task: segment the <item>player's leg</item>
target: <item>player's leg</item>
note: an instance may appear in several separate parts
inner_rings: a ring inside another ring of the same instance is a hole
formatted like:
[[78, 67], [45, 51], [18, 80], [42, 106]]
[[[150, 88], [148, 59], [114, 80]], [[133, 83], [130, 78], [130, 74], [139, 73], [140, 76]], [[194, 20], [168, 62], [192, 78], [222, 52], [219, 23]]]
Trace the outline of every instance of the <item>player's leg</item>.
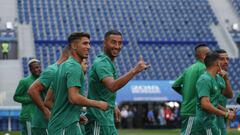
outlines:
[[86, 125], [85, 126], [85, 131], [86, 135], [97, 135], [98, 128], [95, 121], [91, 120], [93, 121], [88, 121]]
[[206, 135], [220, 135], [220, 134], [219, 130], [215, 127], [211, 127], [213, 128], [209, 128], [204, 131], [206, 131]]
[[32, 135], [31, 129], [31, 125], [30, 121], [20, 121], [20, 122], [22, 126], [21, 135]]
[[76, 122], [72, 124], [65, 128], [65, 131], [64, 135], [83, 135], [83, 132], [82, 134], [79, 122]]
[[191, 131], [193, 127], [193, 124], [195, 117], [191, 116], [181, 116], [181, 135], [190, 135]]
[[222, 128], [220, 129], [219, 130], [219, 134], [222, 135], [227, 135], [227, 129], [226, 128]]
[[100, 125], [95, 121], [90, 121], [92, 122], [88, 122], [86, 126], [85, 125], [86, 135], [118, 135], [117, 130], [115, 127], [116, 126], [104, 126]]
[[48, 133], [48, 135], [65, 135], [63, 134], [67, 135], [65, 133], [65, 128], [63, 128], [59, 125], [55, 125], [53, 126], [49, 126], [47, 131]]
[[115, 126], [100, 126], [100, 135], [118, 135], [117, 128], [116, 130]]
[[30, 121], [26, 121], [27, 134], [30, 135], [32, 135], [31, 126], [31, 122]]
[[86, 134], [85, 129], [85, 124], [81, 124], [80, 122], [80, 127], [83, 135], [85, 135]]
[[47, 129], [45, 128], [39, 128], [33, 127], [32, 130], [32, 135], [48, 135]]
[[26, 121], [20, 121], [21, 125], [21, 135], [28, 135], [27, 132], [27, 128]]

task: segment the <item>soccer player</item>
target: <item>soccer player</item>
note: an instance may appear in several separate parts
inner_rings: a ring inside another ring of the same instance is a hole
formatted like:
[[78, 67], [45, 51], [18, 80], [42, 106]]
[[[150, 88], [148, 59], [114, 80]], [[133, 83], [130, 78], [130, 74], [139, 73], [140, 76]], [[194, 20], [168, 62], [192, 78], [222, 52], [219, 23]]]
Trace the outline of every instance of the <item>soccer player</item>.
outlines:
[[198, 44], [195, 48], [195, 52], [196, 62], [185, 70], [183, 74], [178, 77], [172, 86], [173, 89], [182, 95], [183, 99], [181, 106], [181, 113], [180, 111], [181, 119], [181, 135], [189, 135], [190, 131], [191, 132], [193, 120], [194, 120], [196, 111], [196, 101], [197, 97], [196, 94], [197, 92], [196, 87], [196, 83], [199, 77], [204, 73], [206, 68], [203, 62], [207, 53], [211, 51], [210, 50], [207, 45], [208, 44]]
[[61, 64], [58, 69], [55, 78], [51, 87], [54, 94], [54, 103], [52, 108], [50, 120], [48, 126], [49, 135], [64, 135], [62, 134], [71, 135], [82, 135], [81, 130], [79, 124], [81, 110], [82, 106], [93, 107], [98, 108], [102, 110], [108, 110], [108, 105], [106, 102], [93, 100], [88, 99], [82, 95], [83, 91], [84, 83], [84, 74], [82, 68], [80, 64], [82, 60], [88, 58], [90, 47], [90, 35], [87, 33], [77, 33], [79, 32], [71, 34], [68, 40], [69, 46], [71, 50], [71, 57], [68, 58], [68, 60]]
[[41, 73], [40, 77], [32, 84], [28, 91], [29, 94], [33, 101], [37, 106], [36, 110], [33, 116], [32, 123], [32, 134], [35, 135], [47, 135], [48, 121], [48, 120], [50, 117], [50, 112], [48, 108], [44, 106], [44, 102], [43, 102], [47, 92], [55, 76], [59, 65], [68, 59], [70, 52], [68, 47], [69, 46], [65, 47], [62, 53], [60, 58], [57, 61], [57, 62], [47, 67], [45, 71]]
[[149, 67], [144, 61], [142, 57], [134, 68], [132, 68], [129, 72], [122, 76], [118, 77], [117, 71], [114, 65], [114, 61], [117, 56], [121, 50], [122, 46], [122, 35], [119, 31], [115, 30], [109, 30], [105, 35], [104, 40], [103, 53], [102, 53], [96, 57], [89, 72], [89, 84], [88, 97], [89, 99], [100, 100], [106, 101], [112, 107], [105, 112], [99, 109], [93, 108], [87, 108], [87, 116], [89, 120], [85, 127], [87, 135], [117, 135], [117, 131], [114, 124], [114, 117], [113, 115], [115, 106], [116, 92], [125, 85], [136, 75], [145, 69]]
[[[54, 101], [53, 92], [50, 87], [49, 91], [48, 91], [44, 101], [44, 107], [45, 105], [48, 109], [52, 109], [52, 108]], [[87, 70], [88, 64], [86, 59], [83, 59], [81, 63], [81, 65], [84, 75], [86, 74]], [[84, 94], [83, 90], [81, 94]], [[87, 118], [82, 118], [85, 119]]]
[[18, 85], [15, 93], [13, 98], [15, 99], [13, 100], [22, 104], [22, 109], [20, 115], [19, 120], [22, 126], [21, 134], [24, 135], [31, 135], [31, 122], [32, 118], [35, 108], [35, 106], [32, 100], [28, 94], [27, 91], [30, 86], [39, 76], [41, 72], [41, 68], [39, 60], [35, 59], [31, 59], [28, 63], [28, 65], [31, 73], [32, 74], [21, 80], [20, 81]]
[[192, 135], [220, 135], [218, 128], [217, 129], [216, 116], [226, 117], [224, 118], [231, 120], [235, 117], [233, 112], [226, 112], [219, 109], [218, 108], [218, 103], [219, 97], [222, 93], [226, 86], [225, 83], [224, 79], [217, 74], [221, 72], [220, 61], [220, 57], [218, 53], [214, 52], [211, 53], [207, 54], [206, 58], [205, 58], [204, 62], [206, 66], [206, 72], [200, 76], [198, 80], [196, 85], [197, 91], [197, 101], [196, 118], [193, 123], [194, 128], [191, 132]]
[[[219, 59], [220, 66], [222, 71], [218, 74], [223, 77], [224, 80], [226, 85], [225, 89], [226, 89], [225, 93], [219, 95], [219, 100], [218, 102], [220, 106], [219, 105], [219, 109], [220, 109], [224, 111], [229, 111], [226, 108], [227, 99], [224, 95], [228, 94], [229, 96], [227, 97], [231, 98], [233, 97], [233, 93], [232, 88], [230, 82], [226, 73], [228, 71], [228, 67], [229, 59], [227, 52], [224, 50], [220, 49], [215, 51], [219, 54], [220, 60]], [[226, 131], [227, 126], [227, 122], [225, 118], [220, 116], [217, 116], [217, 124], [219, 131], [221, 135], [227, 135], [227, 129]]]

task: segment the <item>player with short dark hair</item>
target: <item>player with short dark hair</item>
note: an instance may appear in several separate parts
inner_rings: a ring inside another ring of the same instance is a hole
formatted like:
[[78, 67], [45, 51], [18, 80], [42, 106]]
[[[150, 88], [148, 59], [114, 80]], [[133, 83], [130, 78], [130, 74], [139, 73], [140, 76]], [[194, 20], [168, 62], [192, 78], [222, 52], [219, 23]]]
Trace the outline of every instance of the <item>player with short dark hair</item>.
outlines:
[[84, 83], [85, 77], [82, 68], [80, 64], [82, 60], [88, 58], [90, 47], [90, 35], [87, 33], [72, 33], [69, 38], [69, 46], [71, 50], [71, 57], [68, 58], [68, 60], [61, 64], [58, 69], [55, 78], [51, 87], [54, 97], [54, 102], [50, 119], [48, 126], [49, 135], [60, 135], [64, 134], [69, 135], [82, 135], [79, 123], [81, 111], [82, 106], [95, 107], [103, 110], [107, 110], [108, 106], [107, 102], [101, 101], [91, 100], [86, 98], [82, 94], [84, 90]]
[[207, 45], [208, 44], [200, 43], [202, 44], [198, 44], [195, 48], [195, 52], [196, 62], [185, 70], [176, 80], [172, 86], [173, 89], [182, 95], [183, 99], [181, 107], [181, 135], [189, 135], [192, 129], [192, 124], [194, 120], [196, 113], [196, 101], [197, 97], [196, 94], [197, 92], [196, 87], [196, 83], [199, 77], [204, 73], [206, 68], [203, 62], [205, 58], [207, 53], [211, 51], [210, 50]]
[[219, 109], [218, 108], [219, 102], [218, 104], [219, 97], [222, 93], [226, 86], [224, 79], [220, 76], [219, 77], [218, 73], [221, 72], [220, 62], [220, 57], [218, 53], [214, 52], [207, 54], [205, 60], [204, 58], [204, 62], [206, 66], [206, 72], [200, 76], [198, 80], [196, 85], [197, 91], [197, 101], [196, 118], [193, 125], [194, 129], [191, 131], [191, 135], [219, 135], [220, 133], [217, 127], [216, 118], [216, 116], [226, 117], [224, 118], [231, 120], [235, 117], [233, 112], [226, 112]]
[[[222, 72], [225, 72], [224, 76], [222, 75], [220, 71], [219, 74], [224, 79], [226, 86], [225, 90], [223, 94], [220, 94], [218, 103], [220, 104], [219, 109], [220, 109], [227, 112], [228, 111], [230, 110], [226, 109], [227, 99], [224, 95], [228, 95], [228, 98], [232, 98], [233, 96], [233, 92], [230, 81], [228, 78], [228, 75], [226, 74], [228, 70], [228, 67], [229, 59], [228, 55], [226, 51], [222, 49], [221, 49], [214, 51], [218, 53], [220, 58], [219, 62]], [[224, 117], [218, 116], [217, 117], [217, 121], [216, 121], [219, 131], [221, 135], [227, 135], [227, 121]]]
[[136, 66], [127, 73], [120, 77], [119, 77], [116, 69], [114, 65], [114, 61], [121, 51], [123, 39], [121, 32], [114, 30], [110, 30], [105, 34], [104, 39], [104, 46], [103, 48], [104, 52], [98, 55], [95, 59], [89, 72], [89, 83], [88, 98], [96, 100], [102, 100], [108, 102], [110, 108], [105, 112], [101, 110], [94, 108], [87, 108], [87, 116], [89, 120], [86, 126], [86, 135], [116, 135], [117, 131], [114, 124], [114, 110], [115, 106], [116, 92], [125, 85], [136, 75], [150, 66], [144, 62], [143, 58], [140, 59]]
[[37, 107], [32, 120], [32, 134], [35, 135], [46, 135], [48, 134], [47, 130], [48, 126], [48, 120], [50, 117], [50, 110], [46, 107], [44, 105], [44, 100], [48, 90], [55, 76], [59, 65], [63, 63], [63, 62], [67, 60], [70, 54], [70, 51], [68, 46], [66, 46], [63, 51], [60, 57], [57, 61], [57, 62], [49, 66], [42, 72], [40, 76], [31, 86], [28, 91], [28, 92], [31, 97], [33, 101], [37, 106]]

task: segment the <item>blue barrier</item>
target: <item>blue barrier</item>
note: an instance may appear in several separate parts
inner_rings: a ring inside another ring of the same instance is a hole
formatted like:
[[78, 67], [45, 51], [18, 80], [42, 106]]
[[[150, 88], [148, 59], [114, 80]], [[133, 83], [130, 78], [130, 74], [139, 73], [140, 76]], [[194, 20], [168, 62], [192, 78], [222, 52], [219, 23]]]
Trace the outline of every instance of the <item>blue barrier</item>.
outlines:
[[19, 131], [20, 129], [19, 115], [21, 110], [21, 107], [0, 107], [0, 131]]

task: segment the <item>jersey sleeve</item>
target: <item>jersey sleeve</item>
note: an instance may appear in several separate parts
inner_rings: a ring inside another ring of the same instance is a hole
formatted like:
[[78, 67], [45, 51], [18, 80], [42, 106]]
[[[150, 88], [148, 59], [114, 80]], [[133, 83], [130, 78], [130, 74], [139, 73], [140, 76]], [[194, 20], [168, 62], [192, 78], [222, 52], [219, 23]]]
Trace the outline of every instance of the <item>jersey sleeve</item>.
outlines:
[[14, 101], [24, 104], [32, 103], [32, 101], [30, 97], [27, 93], [28, 89], [26, 86], [26, 82], [23, 80], [21, 80], [18, 85], [15, 93], [13, 99], [14, 97]]
[[112, 67], [110, 66], [111, 65], [104, 62], [99, 62], [101, 63], [96, 64], [96, 73], [100, 80], [102, 80], [106, 77], [113, 77], [114, 76], [113, 73]]
[[73, 87], [77, 87], [81, 88], [82, 87], [81, 85], [81, 81], [85, 81], [80, 79], [82, 78], [81, 77], [83, 73], [81, 67], [76, 66], [72, 66], [67, 72], [66, 76], [67, 80], [67, 88]]
[[175, 91], [181, 94], [183, 92], [181, 92], [183, 85], [184, 78], [185, 74], [185, 72], [177, 78], [173, 84], [172, 87]]
[[53, 82], [54, 76], [54, 72], [51, 70], [47, 70], [43, 72], [39, 78], [40, 83], [43, 85], [44, 85], [45, 88], [49, 88], [51, 84], [52, 80]]
[[210, 97], [210, 92], [211, 88], [209, 82], [210, 84], [210, 80], [205, 79], [201, 78], [197, 81], [196, 87], [197, 89], [198, 98], [205, 97]]

